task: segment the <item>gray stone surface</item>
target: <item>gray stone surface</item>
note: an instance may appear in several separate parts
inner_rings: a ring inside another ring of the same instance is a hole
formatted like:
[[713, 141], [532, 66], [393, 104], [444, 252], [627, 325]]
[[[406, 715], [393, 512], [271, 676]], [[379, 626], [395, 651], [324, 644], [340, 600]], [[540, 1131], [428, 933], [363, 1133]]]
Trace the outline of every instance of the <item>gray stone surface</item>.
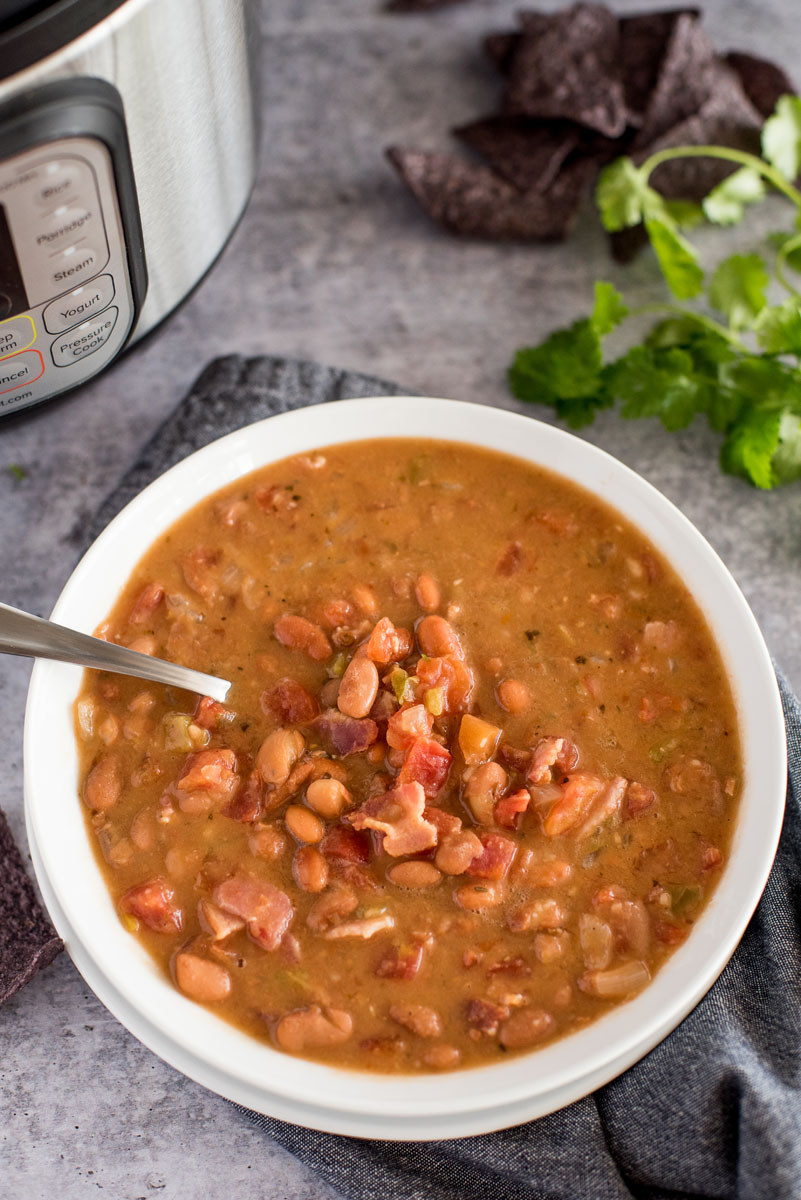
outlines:
[[[209, 358], [229, 351], [302, 355], [397, 380], [417, 391], [514, 408], [503, 381], [511, 350], [584, 312], [593, 278], [601, 273], [652, 299], [661, 287], [647, 258], [627, 270], [611, 267], [590, 208], [572, 240], [562, 247], [523, 247], [460, 243], [430, 226], [384, 164], [380, 148], [395, 141], [444, 146], [446, 128], [492, 107], [496, 85], [476, 46], [479, 34], [508, 20], [517, 3], [479, 0], [426, 17], [386, 17], [372, 0], [267, 0], [264, 9], [264, 155], [253, 202], [220, 262], [181, 309], [102, 377], [71, 397], [0, 424], [0, 528], [2, 600], [42, 613], [49, 611], [75, 560], [81, 528]], [[5, 1197], [74, 1199], [102, 1191], [120, 1200], [146, 1196], [298, 1200], [332, 1194], [213, 1095], [178, 1075], [142, 1047], [104, 1011], [64, 955], [0, 1013], [0, 1192]], [[681, 507], [716, 547], [742, 585], [772, 650], [798, 690], [801, 686], [801, 639], [798, 592], [801, 557], [801, 490], [762, 494], [716, 471], [714, 439], [700, 427], [672, 437], [647, 422], [626, 423], [609, 415], [586, 435], [645, 475]], [[796, 0], [708, 0], [707, 23], [719, 45], [769, 54], [797, 73], [801, 44]], [[0, 664], [0, 801], [22, 843], [21, 732], [28, 664], [8, 658]], [[754, 241], [752, 232], [709, 235], [709, 252]], [[770, 230], [782, 218], [778, 206], [757, 218], [757, 227]], [[621, 11], [660, 7], [645, 0], [618, 0]], [[28, 472], [19, 482], [4, 468], [13, 462]]]

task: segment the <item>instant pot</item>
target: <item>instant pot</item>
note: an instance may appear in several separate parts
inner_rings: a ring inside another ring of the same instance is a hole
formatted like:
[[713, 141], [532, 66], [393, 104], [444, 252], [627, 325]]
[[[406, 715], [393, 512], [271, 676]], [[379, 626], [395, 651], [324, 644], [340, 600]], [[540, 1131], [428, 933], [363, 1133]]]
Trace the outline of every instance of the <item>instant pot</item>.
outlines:
[[256, 97], [258, 14], [255, 0], [0, 0], [0, 416], [54, 397], [90, 379], [170, 312], [189, 292], [216, 259], [243, 210], [253, 183], [258, 129]]

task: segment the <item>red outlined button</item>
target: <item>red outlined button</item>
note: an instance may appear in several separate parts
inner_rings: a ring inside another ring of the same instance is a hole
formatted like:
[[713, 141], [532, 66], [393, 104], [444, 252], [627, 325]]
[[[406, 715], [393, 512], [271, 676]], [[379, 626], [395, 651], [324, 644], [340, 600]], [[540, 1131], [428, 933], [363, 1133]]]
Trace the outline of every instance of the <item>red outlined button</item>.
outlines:
[[0, 394], [12, 391], [30, 384], [42, 376], [45, 370], [44, 363], [41, 353], [35, 350], [25, 350], [0, 360]]

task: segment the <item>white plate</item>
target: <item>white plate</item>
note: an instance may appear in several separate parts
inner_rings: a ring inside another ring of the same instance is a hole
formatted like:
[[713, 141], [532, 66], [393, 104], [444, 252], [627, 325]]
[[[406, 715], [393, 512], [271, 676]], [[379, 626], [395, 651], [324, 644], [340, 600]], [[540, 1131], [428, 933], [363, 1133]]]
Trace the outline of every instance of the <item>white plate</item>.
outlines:
[[101, 1000], [144, 1043], [183, 1072], [221, 1094], [257, 1110], [316, 1128], [357, 1136], [433, 1139], [485, 1132], [550, 1112], [613, 1077], [648, 1051], [690, 1011], [727, 963], [763, 890], [775, 852], [783, 813], [786, 773], [785, 735], [777, 684], [763, 640], [739, 588], [712, 549], [675, 507], [641, 478], [603, 452], [569, 434], [520, 415], [454, 401], [395, 397], [339, 402], [281, 415], [233, 433], [186, 459], [146, 488], [108, 527], [80, 562], [54, 608], [53, 619], [90, 633], [110, 610], [135, 563], [163, 531], [207, 494], [263, 464], [328, 444], [371, 437], [420, 436], [468, 442], [524, 457], [577, 481], [623, 512], [658, 547], [690, 587], [716, 637], [729, 672], [740, 717], [746, 772], [738, 826], [723, 878], [686, 943], [678, 949], [643, 993], [584, 1029], [535, 1053], [500, 1064], [437, 1076], [387, 1076], [345, 1071], [279, 1054], [186, 999], [165, 980], [138, 941], [123, 930], [89, 844], [77, 791], [78, 766], [71, 711], [81, 680], [80, 668], [38, 661], [32, 676], [25, 722], [25, 812], [40, 886], [71, 956]]

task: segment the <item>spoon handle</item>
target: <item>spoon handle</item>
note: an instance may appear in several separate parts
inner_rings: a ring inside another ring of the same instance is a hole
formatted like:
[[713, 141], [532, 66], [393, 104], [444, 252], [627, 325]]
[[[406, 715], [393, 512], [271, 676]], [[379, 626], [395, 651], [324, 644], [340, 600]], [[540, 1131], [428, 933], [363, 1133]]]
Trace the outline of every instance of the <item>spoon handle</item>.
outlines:
[[0, 652], [63, 661], [176, 686], [219, 701], [225, 700], [231, 685], [227, 681], [84, 634], [0, 603]]

